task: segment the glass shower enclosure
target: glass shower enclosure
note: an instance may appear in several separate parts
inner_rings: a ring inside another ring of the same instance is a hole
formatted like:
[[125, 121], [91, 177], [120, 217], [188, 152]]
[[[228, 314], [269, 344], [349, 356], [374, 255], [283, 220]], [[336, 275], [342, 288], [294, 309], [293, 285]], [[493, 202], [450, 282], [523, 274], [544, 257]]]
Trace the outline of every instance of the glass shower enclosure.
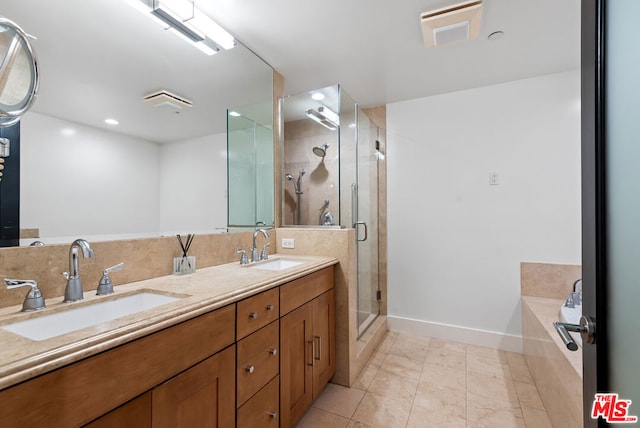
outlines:
[[378, 243], [378, 143], [379, 130], [339, 84], [293, 96], [286, 97], [283, 101], [282, 188], [282, 212], [284, 227], [331, 227], [354, 228], [356, 237], [358, 284], [358, 336], [362, 334], [379, 314]]
[[235, 108], [227, 111], [227, 161], [228, 229], [254, 228], [260, 226], [273, 226], [275, 217], [274, 202], [274, 154], [272, 120], [273, 114], [272, 103], [264, 103]]

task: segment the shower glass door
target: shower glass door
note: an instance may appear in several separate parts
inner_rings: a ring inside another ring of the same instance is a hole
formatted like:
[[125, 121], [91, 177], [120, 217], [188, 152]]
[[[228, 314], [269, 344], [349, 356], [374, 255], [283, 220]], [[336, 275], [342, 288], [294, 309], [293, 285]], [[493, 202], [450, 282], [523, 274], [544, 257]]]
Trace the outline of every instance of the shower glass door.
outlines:
[[354, 206], [356, 212], [354, 226], [356, 230], [358, 269], [358, 337], [362, 335], [379, 314], [378, 285], [378, 265], [379, 261], [378, 252], [378, 156], [376, 148], [376, 141], [378, 137], [378, 128], [358, 107], [357, 114], [357, 144], [356, 148], [357, 156], [357, 183], [353, 192], [357, 202]]

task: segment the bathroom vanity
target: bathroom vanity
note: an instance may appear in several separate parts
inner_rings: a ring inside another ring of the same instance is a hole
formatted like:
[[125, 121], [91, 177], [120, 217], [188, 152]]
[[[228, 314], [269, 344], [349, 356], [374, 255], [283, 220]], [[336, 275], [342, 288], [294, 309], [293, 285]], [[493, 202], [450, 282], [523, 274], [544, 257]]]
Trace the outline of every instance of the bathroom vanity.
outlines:
[[[260, 269], [258, 264], [248, 267], [231, 264], [212, 267], [184, 277], [161, 277], [117, 287], [116, 293], [150, 291], [186, 296], [178, 301], [108, 323], [40, 341], [32, 341], [1, 329], [16, 317], [0, 316], [0, 344], [1, 420], [3, 426], [85, 426], [187, 427], [207, 425], [225, 427], [291, 427], [335, 373], [335, 336], [334, 257], [296, 257], [297, 265], [279, 270]], [[87, 305], [97, 298], [87, 297]], [[53, 304], [47, 310], [60, 310]]]

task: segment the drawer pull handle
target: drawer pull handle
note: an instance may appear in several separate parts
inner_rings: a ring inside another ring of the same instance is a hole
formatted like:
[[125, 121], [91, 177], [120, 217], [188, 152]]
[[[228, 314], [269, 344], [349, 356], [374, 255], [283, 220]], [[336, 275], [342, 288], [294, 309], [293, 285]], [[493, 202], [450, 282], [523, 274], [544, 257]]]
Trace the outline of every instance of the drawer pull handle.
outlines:
[[278, 414], [274, 411], [275, 412], [267, 412], [272, 419], [276, 419]]
[[266, 310], [269, 311], [273, 311], [274, 309], [274, 305], [270, 304], [266, 306]]
[[246, 367], [246, 371], [251, 374], [254, 373], [255, 369], [255, 367], [251, 365], [250, 365]]
[[256, 312], [252, 312], [249, 314], [249, 318], [254, 320], [258, 318], [258, 314]]
[[270, 354], [275, 356], [276, 354], [277, 356], [277, 349], [275, 348], [270, 348], [269, 352]]

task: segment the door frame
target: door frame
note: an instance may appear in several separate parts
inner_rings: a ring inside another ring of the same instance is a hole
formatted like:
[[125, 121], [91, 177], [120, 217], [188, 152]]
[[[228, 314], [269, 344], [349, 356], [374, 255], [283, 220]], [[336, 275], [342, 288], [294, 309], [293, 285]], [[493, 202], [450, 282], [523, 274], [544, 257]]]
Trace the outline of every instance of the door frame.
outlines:
[[606, 58], [605, 45], [605, 0], [582, 0], [581, 6], [581, 91], [582, 213], [582, 267], [583, 289], [583, 315], [596, 318], [596, 343], [583, 345], [583, 421], [585, 427], [607, 426], [602, 418], [597, 421], [591, 418], [591, 411], [595, 392], [607, 392], [609, 388], [607, 320], [607, 304], [608, 300], [606, 256], [607, 252], [606, 237], [605, 138], [605, 62]]

